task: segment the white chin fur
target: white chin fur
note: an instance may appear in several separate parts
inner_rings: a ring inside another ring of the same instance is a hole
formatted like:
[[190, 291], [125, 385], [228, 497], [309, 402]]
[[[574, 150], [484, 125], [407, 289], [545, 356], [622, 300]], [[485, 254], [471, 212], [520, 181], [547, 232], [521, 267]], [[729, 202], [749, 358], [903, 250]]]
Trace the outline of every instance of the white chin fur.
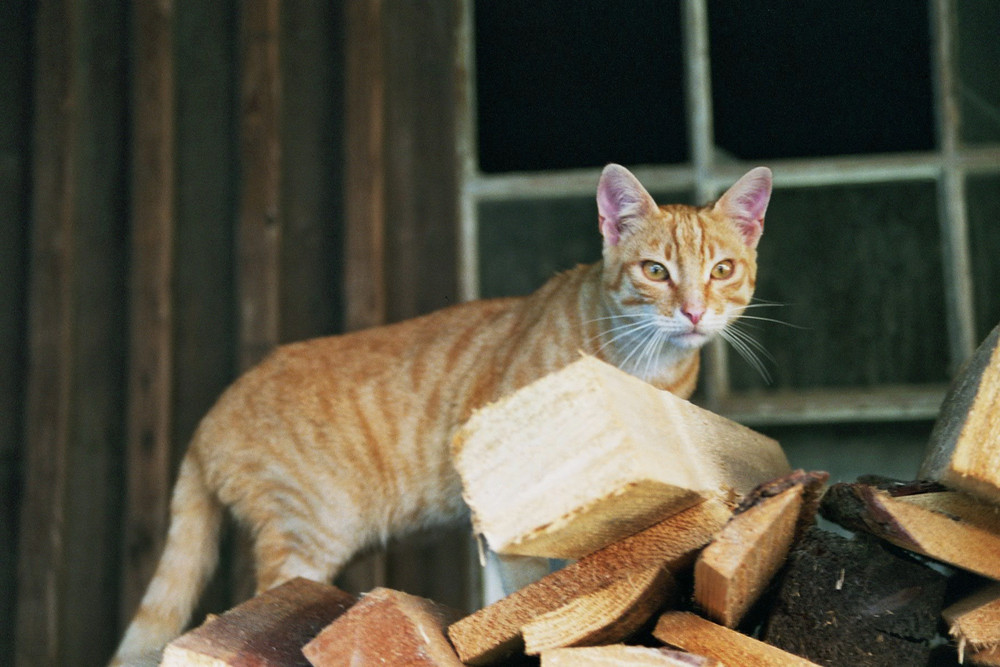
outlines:
[[676, 347], [684, 349], [696, 349], [701, 347], [710, 340], [711, 336], [709, 334], [701, 333], [692, 332], [684, 334], [680, 334], [669, 339]]

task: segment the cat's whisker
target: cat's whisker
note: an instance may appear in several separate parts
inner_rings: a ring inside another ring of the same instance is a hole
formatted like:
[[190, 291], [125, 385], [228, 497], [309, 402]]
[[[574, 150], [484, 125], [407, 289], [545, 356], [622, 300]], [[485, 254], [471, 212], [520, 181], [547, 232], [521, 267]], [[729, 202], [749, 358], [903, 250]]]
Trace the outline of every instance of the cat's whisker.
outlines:
[[803, 330], [807, 328], [805, 327], [787, 322], [778, 319], [758, 316], [742, 314], [739, 319], [742, 320], [752, 320], [769, 322], [786, 326], [791, 328]]
[[649, 326], [644, 329], [642, 336], [635, 340], [630, 351], [620, 365], [623, 368], [627, 366], [632, 359], [638, 352], [638, 356], [633, 363], [633, 368], [638, 372], [644, 358], [653, 351], [658, 350], [660, 343], [668, 334], [656, 319], [648, 320]]
[[765, 299], [755, 296], [751, 297], [751, 306], [767, 307], [783, 307], [789, 304], [784, 303]]
[[657, 328], [657, 322], [652, 319], [639, 319], [635, 321], [626, 323], [601, 332], [591, 340], [598, 339], [602, 339], [611, 334], [613, 334], [598, 347], [599, 352], [603, 350], [610, 345], [625, 339], [644, 330]]
[[648, 380], [653, 377], [653, 372], [655, 364], [659, 356], [663, 341], [667, 334], [660, 328], [651, 335], [645, 347], [643, 355], [645, 359], [644, 369], [642, 377]]
[[769, 360], [776, 363], [775, 357], [757, 340], [747, 332], [741, 329], [740, 325], [745, 326], [751, 326], [743, 323], [732, 323], [727, 330], [737, 336], [751, 347], [765, 356]]
[[757, 350], [773, 362], [775, 358], [757, 341], [748, 334], [731, 325], [720, 331], [720, 336], [730, 344], [751, 367], [755, 369], [766, 383], [770, 384], [772, 380], [771, 376], [765, 365], [757, 355]]

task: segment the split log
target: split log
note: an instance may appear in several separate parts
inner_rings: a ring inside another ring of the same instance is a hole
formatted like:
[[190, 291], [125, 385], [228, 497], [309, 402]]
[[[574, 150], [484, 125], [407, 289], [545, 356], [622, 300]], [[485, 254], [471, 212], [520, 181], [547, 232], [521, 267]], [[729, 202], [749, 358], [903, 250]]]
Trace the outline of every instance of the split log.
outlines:
[[662, 566], [674, 573], [691, 565], [697, 553], [725, 523], [731, 515], [729, 507], [720, 500], [710, 499], [675, 515], [637, 534], [601, 549], [464, 618], [449, 627], [448, 634], [462, 661], [474, 665], [489, 664], [519, 651], [522, 647], [521, 629], [537, 617], [560, 608], [578, 598], [606, 587], [621, 577], [622, 573], [653, 566]]
[[672, 575], [661, 565], [623, 573], [607, 586], [576, 598], [555, 610], [542, 614], [521, 628], [527, 655], [538, 655], [544, 650], [575, 646], [595, 646], [620, 641], [632, 635], [678, 591]]
[[453, 444], [456, 464], [477, 531], [485, 536], [491, 548], [499, 553], [576, 559], [711, 497], [742, 496], [762, 482], [788, 473], [791, 468], [776, 441], [650, 385], [596, 358], [586, 357], [478, 411], [459, 431]]
[[302, 651], [314, 667], [336, 667], [358, 664], [394, 664], [433, 667], [461, 667], [462, 664], [444, 635], [444, 629], [449, 622], [458, 618], [458, 613], [430, 600], [385, 588], [376, 588], [361, 598], [353, 607], [322, 630]]
[[261, 594], [221, 615], [212, 617], [202, 625], [171, 642], [165, 649], [161, 667], [308, 667], [308, 663], [301, 648], [324, 627], [347, 610], [356, 601], [353, 596], [334, 587], [298, 578]]
[[936, 637], [939, 614], [943, 604], [947, 581], [945, 576], [872, 536], [862, 533], [853, 539], [814, 528], [808, 531], [791, 553], [762, 635], [763, 641], [825, 665], [858, 665], [891, 667], [928, 664], [931, 653], [930, 642]]
[[715, 658], [725, 664], [747, 667], [819, 667], [815, 663], [688, 612], [667, 612], [660, 617], [653, 632], [654, 637], [668, 645], [698, 654]]
[[733, 629], [765, 589], [784, 562], [799, 527], [813, 523], [820, 490], [828, 477], [827, 473], [805, 473], [800, 470], [784, 478], [763, 485], [750, 494], [738, 512], [700, 555], [695, 566], [694, 601], [709, 618]]
[[1000, 580], [1000, 508], [960, 492], [948, 491], [935, 491], [898, 495], [899, 488], [882, 489], [866, 484], [842, 484], [834, 484], [825, 495], [821, 504], [821, 512], [823, 516], [849, 529], [866, 531], [898, 546], [995, 580]]
[[975, 665], [1000, 665], [1000, 584], [993, 583], [980, 591], [946, 608], [941, 614], [949, 626], [949, 633], [957, 643], [960, 663], [967, 661]]
[[928, 449], [920, 470], [920, 477], [938, 481], [951, 488], [964, 491], [996, 504], [1000, 504], [1000, 326], [999, 324], [980, 345], [953, 382], [942, 404], [941, 412], [930, 437]]
[[690, 653], [662, 648], [655, 648], [617, 644], [613, 645], [577, 648], [565, 648], [548, 650], [541, 654], [541, 667], [723, 667], [722, 663], [715, 659]]

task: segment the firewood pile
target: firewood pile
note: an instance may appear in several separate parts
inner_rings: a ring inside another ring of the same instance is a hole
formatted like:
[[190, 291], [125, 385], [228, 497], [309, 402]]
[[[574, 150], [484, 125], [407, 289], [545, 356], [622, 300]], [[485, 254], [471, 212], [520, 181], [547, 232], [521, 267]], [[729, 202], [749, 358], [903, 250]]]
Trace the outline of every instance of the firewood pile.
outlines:
[[[478, 412], [456, 437], [456, 461], [477, 530], [498, 553], [573, 559], [570, 564], [466, 617], [426, 599], [380, 587], [356, 599], [332, 586], [299, 579], [264, 593], [182, 636], [165, 649], [162, 665], [276, 666], [540, 664], [545, 667], [636, 665], [700, 666], [873, 665], [1000, 664], [1000, 326], [981, 345], [946, 396], [917, 482], [872, 478], [826, 486], [827, 473], [791, 471], [777, 442], [638, 381], [588, 357]], [[817, 514], [844, 530], [817, 527]]]

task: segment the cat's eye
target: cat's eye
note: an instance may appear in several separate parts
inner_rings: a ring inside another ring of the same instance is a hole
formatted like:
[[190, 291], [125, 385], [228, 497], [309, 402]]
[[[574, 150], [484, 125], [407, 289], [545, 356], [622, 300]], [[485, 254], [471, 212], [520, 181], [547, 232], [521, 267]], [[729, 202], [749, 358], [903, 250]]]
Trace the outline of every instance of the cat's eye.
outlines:
[[734, 263], [730, 260], [723, 260], [714, 266], [711, 272], [711, 277], [718, 280], [725, 279], [731, 276], [734, 270]]
[[644, 276], [648, 279], [654, 281], [665, 281], [669, 279], [669, 272], [663, 264], [653, 261], [646, 261], [642, 263], [642, 271]]

